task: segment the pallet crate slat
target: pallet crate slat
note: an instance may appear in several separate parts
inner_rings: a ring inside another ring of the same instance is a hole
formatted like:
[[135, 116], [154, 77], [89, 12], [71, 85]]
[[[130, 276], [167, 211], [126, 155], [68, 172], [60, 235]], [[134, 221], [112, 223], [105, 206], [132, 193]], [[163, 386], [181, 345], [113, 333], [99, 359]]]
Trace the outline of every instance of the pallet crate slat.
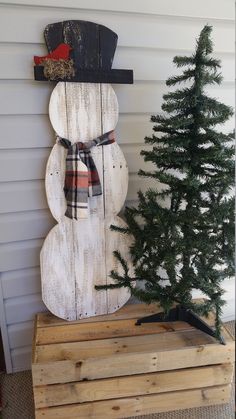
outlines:
[[[81, 319], [79, 322], [79, 324], [88, 323], [95, 323], [105, 321], [109, 321], [126, 319], [134, 319], [157, 313], [163, 310], [156, 304], [151, 304], [149, 305], [141, 303], [136, 304], [128, 304], [123, 307], [119, 310], [111, 314], [92, 317]], [[51, 327], [63, 325], [68, 325], [68, 322], [64, 320], [59, 318], [51, 313], [47, 312], [41, 312], [43, 313], [38, 313], [36, 318], [37, 328], [44, 327]], [[208, 324], [213, 324], [214, 320], [214, 316], [212, 312], [207, 320]], [[201, 303], [202, 299], [195, 299], [195, 302]], [[78, 324], [78, 322], [79, 321], [71, 321], [70, 324]]]
[[222, 364], [224, 365], [211, 366], [164, 372], [121, 377], [119, 378], [110, 378], [103, 380], [96, 380], [89, 382], [80, 382], [61, 384], [41, 387], [35, 387], [35, 404], [36, 408], [40, 408], [68, 404], [78, 403], [108, 399], [121, 398], [150, 394], [164, 393], [170, 391], [175, 391], [189, 389], [229, 384], [232, 380], [233, 368], [232, 364]]
[[[153, 335], [136, 336], [96, 340], [91, 343], [91, 341], [58, 343], [57, 344], [43, 345], [36, 346], [35, 353], [35, 362], [40, 363], [38, 362], [44, 363], [50, 361], [56, 361], [69, 360], [78, 361], [81, 359], [95, 358], [126, 353], [152, 352], [161, 350], [162, 351], [171, 349], [175, 350], [182, 349], [193, 346], [197, 346], [211, 344], [215, 344], [215, 339], [205, 334], [198, 330], [194, 329], [194, 330], [183, 331], [176, 333], [169, 333]], [[224, 338], [229, 342], [229, 336], [223, 331]]]
[[197, 345], [204, 345], [208, 343], [212, 343], [213, 339], [209, 337], [206, 338], [201, 332], [195, 330], [190, 332], [186, 336], [186, 333], [171, 334], [170, 336], [152, 335], [148, 335], [136, 337], [129, 337], [108, 339], [104, 339], [91, 342], [71, 342], [48, 345], [41, 345], [36, 348], [35, 355], [35, 359], [37, 362], [44, 363], [50, 361], [60, 361], [65, 360], [78, 361], [81, 359], [85, 360], [86, 359], [111, 356], [119, 354], [155, 352], [161, 350], [169, 350], [170, 347], [175, 350], [185, 347], [193, 346], [193, 339]]
[[[128, 304], [121, 309], [111, 314], [81, 319], [79, 322], [79, 324], [86, 323], [90, 323], [94, 322], [118, 320], [133, 318], [142, 317], [140, 316], [151, 315], [162, 310], [155, 304], [145, 305], [147, 304]], [[38, 313], [36, 319], [37, 324], [37, 328], [44, 327], [50, 327], [68, 324], [68, 322], [59, 318], [48, 312]], [[72, 324], [78, 324], [79, 321], [73, 321], [69, 323]]]
[[62, 419], [69, 418], [71, 419], [80, 417], [84, 419], [88, 418], [95, 419], [104, 419], [104, 417], [109, 417], [109, 419], [118, 418], [124, 418], [135, 415], [149, 414], [192, 407], [207, 406], [211, 405], [212, 403], [216, 404], [229, 402], [231, 386], [227, 385], [228, 386], [222, 386], [192, 390], [188, 390], [155, 395], [148, 395], [139, 397], [120, 399], [101, 401], [90, 403], [85, 403], [72, 405], [47, 408], [36, 410], [36, 419]]
[[[124, 307], [115, 314], [68, 323], [46, 313], [38, 315], [35, 324], [35, 335], [33, 345], [32, 370], [36, 412], [36, 419], [98, 418], [121, 418], [178, 409], [223, 403], [229, 401], [234, 357], [234, 341], [230, 333], [223, 327], [222, 333], [226, 342], [225, 346], [220, 344], [212, 337], [182, 322], [171, 324], [154, 324], [135, 326], [136, 318], [161, 310], [154, 306], [144, 306], [143, 304]], [[213, 313], [207, 321], [210, 325], [214, 319]]]
[[104, 321], [99, 323], [98, 322], [87, 324], [69, 324], [53, 327], [53, 335], [50, 328], [40, 328], [37, 335], [37, 339], [36, 343], [40, 345], [63, 342], [83, 341], [87, 341], [129, 336], [139, 336], [162, 333], [163, 332], [194, 329], [195, 328], [182, 321], [175, 322], [142, 324], [138, 327], [135, 325], [136, 319], [131, 319], [129, 320], [118, 320], [115, 322]]
[[110, 357], [90, 358], [84, 360], [79, 358], [78, 361], [58, 361], [36, 364], [33, 365], [33, 373], [34, 385], [52, 384], [86, 380], [91, 380], [110, 377], [145, 373], [186, 368], [190, 368], [196, 366], [212, 365], [216, 364], [233, 362], [233, 347], [229, 344], [227, 350], [218, 344], [211, 344], [211, 345], [192, 347], [176, 350], [120, 354], [119, 353]]

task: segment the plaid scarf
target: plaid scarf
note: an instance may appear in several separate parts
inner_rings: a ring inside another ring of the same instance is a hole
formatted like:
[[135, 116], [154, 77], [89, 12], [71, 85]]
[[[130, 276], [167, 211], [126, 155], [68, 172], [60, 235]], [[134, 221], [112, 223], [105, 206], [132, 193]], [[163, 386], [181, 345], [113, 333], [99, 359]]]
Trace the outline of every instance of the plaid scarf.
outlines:
[[102, 190], [98, 172], [91, 154], [91, 148], [95, 146], [107, 145], [113, 143], [115, 139], [114, 131], [110, 131], [97, 138], [83, 143], [79, 142], [72, 144], [69, 140], [58, 137], [57, 142], [67, 149], [66, 168], [64, 190], [65, 196], [67, 203], [67, 209], [65, 213], [66, 216], [72, 219], [88, 218], [88, 197], [97, 196], [102, 194]]

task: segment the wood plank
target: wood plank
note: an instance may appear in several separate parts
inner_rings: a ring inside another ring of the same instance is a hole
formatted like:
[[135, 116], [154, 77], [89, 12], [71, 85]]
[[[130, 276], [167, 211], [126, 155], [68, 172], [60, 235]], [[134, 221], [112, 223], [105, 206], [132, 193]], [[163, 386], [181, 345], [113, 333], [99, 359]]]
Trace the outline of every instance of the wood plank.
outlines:
[[[116, 69], [112, 74], [108, 71], [106, 74], [103, 70], [102, 72], [96, 71], [96, 73], [88, 73], [87, 70], [80, 68], [78, 75], [73, 76], [70, 80], [71, 82], [94, 83], [94, 77], [96, 77], [96, 83], [103, 83], [126, 84], [133, 84], [133, 70]], [[41, 66], [34, 66], [34, 76], [35, 80], [40, 81], [48, 81], [48, 77], [45, 77], [43, 67]], [[58, 78], [55, 80], [59, 81], [63, 81], [63, 78]]]
[[34, 387], [34, 399], [36, 408], [40, 408], [68, 404], [110, 399], [130, 397], [148, 394], [153, 394], [162, 393], [180, 390], [194, 389], [219, 385], [229, 384], [232, 380], [233, 368], [233, 364], [220, 365], [186, 369], [168, 372], [163, 372], [130, 376], [100, 380], [96, 380], [89, 382], [82, 382]]
[[138, 336], [185, 330], [193, 329], [195, 328], [183, 321], [159, 323], [149, 323], [138, 326], [135, 325], [137, 319], [119, 320], [113, 322], [107, 321], [91, 323], [89, 325], [85, 324], [70, 324], [52, 327], [54, 328], [40, 328], [37, 333], [36, 345], [44, 345], [56, 343], [75, 342], [97, 340], [120, 337], [131, 336]]
[[[65, 218], [66, 203], [63, 190], [65, 174], [65, 160], [66, 150], [57, 143], [52, 150], [46, 167], [46, 193], [49, 206], [54, 218], [60, 223], [50, 231], [44, 243], [41, 254], [42, 294], [44, 302], [51, 312], [67, 320], [73, 320], [114, 311], [129, 299], [129, 294], [126, 289], [113, 291], [116, 297], [112, 303], [108, 305], [107, 291], [97, 292], [93, 286], [98, 283], [106, 284], [108, 274], [106, 270], [107, 259], [103, 257], [107, 247], [110, 253], [117, 248], [117, 235], [110, 232], [111, 239], [108, 244], [104, 231], [108, 230], [105, 218], [107, 210], [107, 204], [113, 208], [109, 213], [109, 225], [115, 222], [114, 215], [120, 211], [125, 201], [128, 182], [128, 176], [127, 165], [117, 143], [107, 146], [110, 153], [111, 167], [104, 163], [106, 155], [102, 147], [94, 147], [91, 151], [101, 182], [101, 186], [105, 195], [109, 196], [109, 201], [98, 195], [89, 201], [89, 218], [76, 222]], [[51, 95], [49, 107], [49, 114], [52, 125], [56, 133], [62, 137], [67, 138], [73, 143], [80, 140], [84, 142], [98, 137], [102, 134], [115, 128], [118, 118], [118, 105], [116, 96], [111, 86], [107, 85], [75, 83], [58, 83]], [[120, 247], [126, 255], [128, 251], [128, 244], [124, 237], [119, 237]], [[117, 181], [121, 186], [121, 193], [117, 193]], [[111, 170], [115, 171], [116, 179], [111, 174]], [[111, 181], [106, 181], [106, 188], [104, 184], [107, 176]], [[111, 153], [112, 147], [117, 151]], [[115, 268], [114, 264], [108, 268]], [[117, 203], [111, 206], [112, 201]]]
[[[162, 310], [158, 303], [147, 304], [143, 303], [128, 303], [116, 312], [110, 314], [99, 316], [87, 318], [70, 322], [70, 324], [74, 324], [91, 323], [105, 321], [122, 320], [135, 319], [149, 315], [161, 312]], [[55, 316], [51, 312], [37, 313], [37, 328], [43, 327], [43, 328], [47, 327], [63, 325], [68, 325], [68, 322]], [[214, 320], [214, 316], [213, 313], [210, 313], [208, 318], [203, 318], [209, 324], [213, 324]], [[195, 303], [199, 303], [205, 299], [203, 298], [195, 298], [194, 301]], [[176, 303], [172, 305], [175, 307]]]
[[75, 285], [73, 263], [70, 258], [73, 247], [71, 245], [71, 241], [73, 237], [73, 230], [72, 221], [65, 217], [64, 216], [65, 221], [55, 226], [48, 234], [43, 244], [40, 254], [41, 280], [42, 290], [42, 299], [47, 308], [52, 312], [63, 318], [67, 318], [69, 320], [76, 319]]
[[[156, 304], [151, 304], [149, 305], [142, 303], [138, 304], [127, 304], [117, 311], [111, 314], [100, 316], [92, 317], [79, 320], [79, 324], [86, 323], [117, 320], [133, 318], [142, 317], [146, 315], [153, 314], [161, 311], [160, 307]], [[53, 315], [49, 312], [44, 313], [37, 313], [37, 328], [64, 325], [68, 324], [68, 322]], [[78, 321], [74, 321], [69, 324], [74, 324], [74, 323], [78, 324]]]
[[154, 335], [150, 335], [127, 337], [118, 337], [111, 339], [96, 340], [91, 342], [75, 342], [44, 345], [36, 346], [37, 362], [43, 362], [70, 360], [76, 361], [98, 357], [111, 356], [119, 354], [137, 353], [159, 351], [167, 351], [170, 347], [177, 350], [183, 347], [188, 347], [196, 345], [202, 345], [216, 343], [214, 339], [198, 330], [194, 330], [184, 331], [176, 333], [165, 333]]
[[[216, 340], [198, 330], [191, 330], [183, 332], [154, 335], [148, 335], [136, 337], [129, 337], [99, 340], [91, 342], [75, 342], [37, 346], [36, 350], [37, 356], [37, 362], [43, 362], [69, 360], [77, 361], [81, 359], [87, 359], [96, 357], [111, 356], [118, 354], [135, 353], [159, 351], [166, 350], [167, 352], [170, 346], [177, 350], [183, 347], [187, 347], [211, 344], [216, 344]], [[227, 342], [233, 342], [232, 336], [224, 329], [223, 334]]]
[[87, 403], [47, 408], [36, 410], [36, 419], [60, 419], [70, 418], [71, 419], [80, 417], [84, 419], [88, 418], [97, 419], [104, 419], [104, 417], [113, 418], [125, 418], [135, 415], [149, 414], [174, 410], [225, 403], [230, 400], [231, 385], [225, 386], [217, 386], [215, 387], [164, 393], [165, 394], [150, 395], [121, 399], [106, 401], [99, 401], [92, 403]]
[[[106, 283], [114, 283], [115, 281], [110, 278], [110, 273], [113, 269], [121, 275], [123, 274], [123, 268], [118, 262], [113, 253], [115, 250], [119, 249], [121, 255], [125, 256], [131, 277], [133, 274], [133, 267], [129, 250], [131, 243], [131, 237], [126, 237], [111, 230], [110, 227], [113, 224], [123, 228], [127, 227], [126, 222], [118, 216], [124, 205], [127, 195], [129, 179], [128, 174], [128, 166], [129, 164], [117, 142], [103, 148], [103, 161], [104, 181], [103, 192], [104, 196], [105, 220], [104, 226], [106, 273]], [[118, 104], [116, 96], [113, 89], [110, 89], [109, 85], [105, 84], [101, 84], [101, 115], [102, 125], [105, 132], [115, 128], [118, 120]], [[130, 292], [128, 288], [123, 288], [121, 293], [121, 289], [106, 290], [107, 306], [107, 313], [112, 313], [124, 305], [130, 299]], [[112, 111], [111, 107], [113, 107], [114, 122], [112, 127], [110, 121], [107, 117], [107, 113]], [[99, 279], [96, 283], [99, 284]], [[116, 102], [116, 108], [114, 105]]]
[[[51, 353], [47, 362], [39, 360], [39, 356], [38, 347], [36, 350], [36, 357], [37, 363], [32, 366], [34, 381], [34, 386], [38, 385], [60, 383], [79, 381], [86, 379], [95, 379], [111, 377], [147, 373], [168, 370], [178, 369], [232, 362], [234, 357], [234, 343], [228, 335], [228, 341], [226, 346], [211, 342], [207, 344], [205, 336], [199, 337], [196, 341], [196, 336], [191, 336], [187, 336], [187, 331], [183, 337], [183, 331], [176, 333], [168, 333], [160, 335], [157, 337], [165, 336], [169, 344], [163, 349], [151, 348], [150, 346], [159, 342], [152, 337], [152, 342], [148, 349], [148, 344], [138, 345], [139, 342], [145, 340], [148, 336], [133, 338], [120, 338], [123, 339], [133, 339], [133, 344], [136, 343], [135, 347], [122, 345], [122, 349], [117, 349], [117, 352], [109, 355], [97, 356], [97, 352], [93, 354], [93, 357], [88, 357], [87, 353], [77, 349], [77, 356], [69, 350], [60, 353], [62, 361], [56, 362]], [[171, 335], [177, 341], [172, 347], [172, 342], [167, 338]], [[45, 345], [41, 354], [41, 358], [45, 357], [46, 347]], [[112, 344], [115, 346], [115, 342], [120, 343], [118, 339]], [[197, 333], [188, 331], [188, 334]], [[176, 335], [180, 336], [176, 339]]]
[[[115, 225], [125, 229], [127, 226], [126, 222], [118, 216], [113, 215], [105, 219], [105, 240], [106, 246], [105, 250], [106, 268], [106, 278], [107, 283], [115, 283], [115, 281], [110, 278], [110, 271], [115, 270], [119, 275], [123, 275], [124, 272], [122, 267], [119, 263], [113, 252], [118, 249], [121, 253], [126, 259], [128, 266], [130, 275], [133, 276], [134, 275], [130, 252], [129, 251], [129, 247], [131, 244], [131, 237], [125, 237], [121, 234], [117, 234], [117, 232], [110, 229], [110, 225]], [[116, 289], [108, 289], [106, 293], [107, 297], [107, 312], [112, 313], [121, 308], [130, 298], [130, 290], [127, 288], [120, 289], [114, 288]], [[116, 189], [113, 185], [113, 192], [107, 193], [112, 197], [112, 193], [114, 194]], [[114, 209], [118, 207], [117, 203], [110, 206]], [[95, 283], [99, 285], [102, 282], [98, 279]], [[107, 185], [106, 191], [110, 190], [108, 185]], [[108, 201], [107, 196], [105, 201], [109, 202]], [[114, 183], [115, 185], [115, 179], [113, 176]], [[122, 293], [119, 291], [122, 289]], [[125, 189], [127, 190], [127, 186]]]
[[[140, 319], [140, 312], [139, 315], [130, 319], [124, 318], [119, 320], [114, 317], [112, 323], [109, 319], [109, 316], [104, 317], [102, 322], [99, 315], [98, 317], [99, 321], [92, 317], [89, 323], [89, 329], [86, 323], [80, 322], [55, 324], [53, 328], [45, 327], [38, 327], [36, 345], [46, 345], [54, 343], [76, 342], [96, 340], [129, 336], [138, 336], [156, 334], [160, 333], [195, 329], [187, 323], [182, 321], [158, 323], [144, 323], [137, 327], [135, 323], [139, 317]], [[208, 319], [208, 323], [214, 324], [214, 315], [212, 314]], [[122, 310], [122, 312], [126, 312], [129, 310]], [[160, 307], [156, 312], [161, 311]], [[130, 309], [130, 315], [132, 312]]]
[[[127, 194], [129, 177], [128, 179], [128, 164], [120, 147], [116, 140], [116, 142], [105, 147], [103, 147], [103, 160], [104, 182], [103, 191], [104, 195], [105, 215], [105, 220], [112, 222], [112, 218], [118, 214], [119, 214], [125, 202]], [[114, 91], [109, 84], [100, 84], [101, 94], [101, 121], [104, 132], [108, 132], [112, 129], [115, 130], [119, 117], [119, 106], [116, 95]], [[122, 252], [123, 243], [127, 241], [123, 238], [118, 244], [121, 252]], [[109, 236], [113, 237], [112, 232], [105, 226], [106, 231]], [[108, 259], [108, 255], [106, 253], [106, 259]], [[110, 216], [111, 220], [107, 220]], [[105, 240], [109, 239], [105, 236]], [[112, 240], [111, 245], [114, 245]]]

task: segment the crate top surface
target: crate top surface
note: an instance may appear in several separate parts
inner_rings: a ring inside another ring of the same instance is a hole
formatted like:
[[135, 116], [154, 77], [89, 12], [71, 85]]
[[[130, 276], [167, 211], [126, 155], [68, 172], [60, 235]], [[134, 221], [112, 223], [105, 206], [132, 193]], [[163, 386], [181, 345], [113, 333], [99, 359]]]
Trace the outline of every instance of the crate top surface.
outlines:
[[[225, 347], [210, 336], [182, 321], [161, 323], [155, 323], [143, 324], [139, 326], [135, 325], [137, 319], [146, 315], [157, 313], [159, 311], [156, 305], [134, 304], [129, 304], [113, 314], [88, 318], [78, 321], [68, 322], [58, 318], [50, 313], [40, 313], [36, 316], [35, 327], [35, 334], [33, 348], [33, 355], [32, 362], [34, 363], [59, 361], [69, 359], [77, 359], [79, 354], [80, 358], [84, 359], [104, 357], [109, 356], [118, 356], [125, 354], [155, 353], [181, 350], [196, 347], [198, 351], [202, 351], [204, 347], [214, 349], [218, 351], [232, 354], [234, 347], [234, 340], [228, 331], [223, 326], [222, 334], [226, 342]], [[207, 319], [203, 319], [210, 324], [214, 324], [214, 316], [212, 315]], [[229, 362], [233, 356], [230, 355]]]

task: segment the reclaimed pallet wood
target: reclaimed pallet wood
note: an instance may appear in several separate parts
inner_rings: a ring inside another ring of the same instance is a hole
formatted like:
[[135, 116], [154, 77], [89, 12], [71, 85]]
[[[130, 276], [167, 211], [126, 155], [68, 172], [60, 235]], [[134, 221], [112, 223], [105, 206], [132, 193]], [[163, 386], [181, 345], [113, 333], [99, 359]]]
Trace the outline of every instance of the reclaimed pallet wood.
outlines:
[[218, 404], [225, 403], [229, 400], [231, 389], [230, 385], [214, 387], [165, 393], [152, 395], [141, 396], [130, 398], [117, 399], [88, 403], [74, 404], [67, 406], [52, 407], [40, 409], [36, 411], [36, 419], [42, 418], [47, 419], [85, 418], [100, 419], [104, 419], [104, 417], [123, 419], [135, 415], [135, 416], [188, 408], [205, 406], [209, 406], [213, 404]]
[[104, 399], [109, 399], [131, 397], [147, 394], [151, 394], [164, 393], [170, 391], [177, 391], [186, 389], [192, 387], [194, 382], [194, 387], [198, 388], [221, 385], [227, 383], [232, 379], [233, 364], [224, 364], [220, 365], [170, 371], [122, 377], [109, 378], [105, 380], [96, 380], [89, 382], [79, 382], [67, 384], [56, 384], [52, 386], [35, 387], [35, 403], [38, 408], [55, 406], [76, 403], [88, 402], [92, 400], [96, 401]]
[[[32, 370], [36, 418], [104, 418], [121, 418], [201, 406], [208, 406], [229, 401], [233, 370], [234, 350], [234, 341], [230, 333], [223, 327], [222, 333], [226, 342], [225, 346], [220, 344], [213, 338], [183, 322], [157, 324], [136, 326], [135, 322], [141, 316], [158, 311], [155, 305], [134, 304], [125, 306], [114, 314], [76, 321], [70, 324], [48, 313], [40, 313], [35, 320], [35, 334], [33, 347]], [[213, 323], [213, 315], [208, 322]]]
[[[130, 296], [127, 289], [96, 291], [94, 287], [97, 284], [105, 284], [111, 281], [109, 274], [112, 269], [121, 270], [112, 252], [118, 249], [125, 256], [128, 252], [129, 240], [121, 235], [110, 230], [111, 223], [124, 228], [125, 224], [121, 218], [117, 216], [125, 202], [128, 185], [128, 168], [123, 154], [117, 142], [106, 146], [94, 147], [91, 152], [99, 174], [103, 195], [89, 198], [89, 219], [72, 220], [65, 217], [66, 203], [63, 189], [65, 174], [65, 164], [66, 150], [60, 144], [55, 144], [51, 152], [46, 169], [46, 193], [49, 207], [58, 224], [50, 231], [44, 243], [41, 253], [42, 298], [47, 307], [53, 314], [70, 321], [113, 312], [124, 305]], [[60, 137], [69, 139], [73, 143], [79, 140], [83, 142], [97, 137], [115, 128], [118, 118], [118, 102], [114, 91], [110, 84], [60, 82], [55, 87], [50, 98], [49, 111], [50, 120], [55, 131]]]
[[[118, 35], [105, 26], [86, 21], [78, 20], [70, 20], [47, 25], [44, 34], [46, 42], [49, 52], [51, 52], [62, 43], [67, 43], [73, 48], [70, 55], [73, 60], [75, 72], [74, 76], [70, 77], [70, 82], [101, 83], [126, 83], [133, 84], [133, 70], [113, 69], [111, 67], [117, 43]], [[34, 66], [35, 80], [48, 81], [44, 74], [44, 69], [42, 65]], [[59, 75], [56, 79], [58, 81], [64, 81]]]
[[[80, 70], [79, 73], [79, 82], [94, 83], [94, 78], [96, 78], [96, 82], [104, 83], [103, 82], [109, 83], [108, 82], [112, 83], [121, 84], [133, 84], [133, 70], [124, 70], [120, 69], [120, 70], [111, 71], [107, 72], [103, 71], [104, 72], [98, 71], [94, 72], [94, 71], [89, 72], [87, 69], [86, 71]], [[49, 80], [44, 76], [43, 67], [39, 66], [34, 68], [34, 76], [36, 80], [45, 81]], [[77, 81], [78, 76], [71, 78], [71, 81]], [[63, 81], [62, 79], [58, 78], [57, 81]]]
[[[79, 323], [81, 324], [89, 322], [89, 323], [93, 322], [110, 321], [123, 319], [127, 319], [141, 317], [158, 313], [164, 310], [154, 303], [149, 305], [145, 304], [129, 304], [129, 303], [122, 307], [122, 310], [119, 310], [111, 314], [97, 316], [92, 318], [93, 319], [87, 318], [81, 319]], [[38, 313], [36, 320], [38, 328], [43, 327], [50, 327], [55, 325], [64, 325], [68, 324], [68, 322], [48, 312]], [[207, 321], [209, 325], [214, 325], [215, 317], [213, 313], [209, 313]], [[203, 299], [195, 299], [195, 302], [201, 302]], [[71, 321], [70, 324], [77, 323], [77, 321]], [[175, 305], [173, 303], [173, 308]]]
[[[79, 323], [81, 324], [85, 323], [98, 322], [105, 320], [113, 321], [114, 320], [134, 318], [141, 317], [152, 314], [162, 311], [156, 304], [145, 305], [147, 304], [128, 304], [124, 306], [123, 305], [122, 310], [119, 310], [111, 314], [103, 315], [91, 318], [87, 318], [81, 319]], [[37, 313], [36, 324], [37, 328], [46, 327], [51, 327], [68, 324], [68, 322], [48, 312]], [[78, 324], [78, 321], [71, 321], [70, 324]]]

